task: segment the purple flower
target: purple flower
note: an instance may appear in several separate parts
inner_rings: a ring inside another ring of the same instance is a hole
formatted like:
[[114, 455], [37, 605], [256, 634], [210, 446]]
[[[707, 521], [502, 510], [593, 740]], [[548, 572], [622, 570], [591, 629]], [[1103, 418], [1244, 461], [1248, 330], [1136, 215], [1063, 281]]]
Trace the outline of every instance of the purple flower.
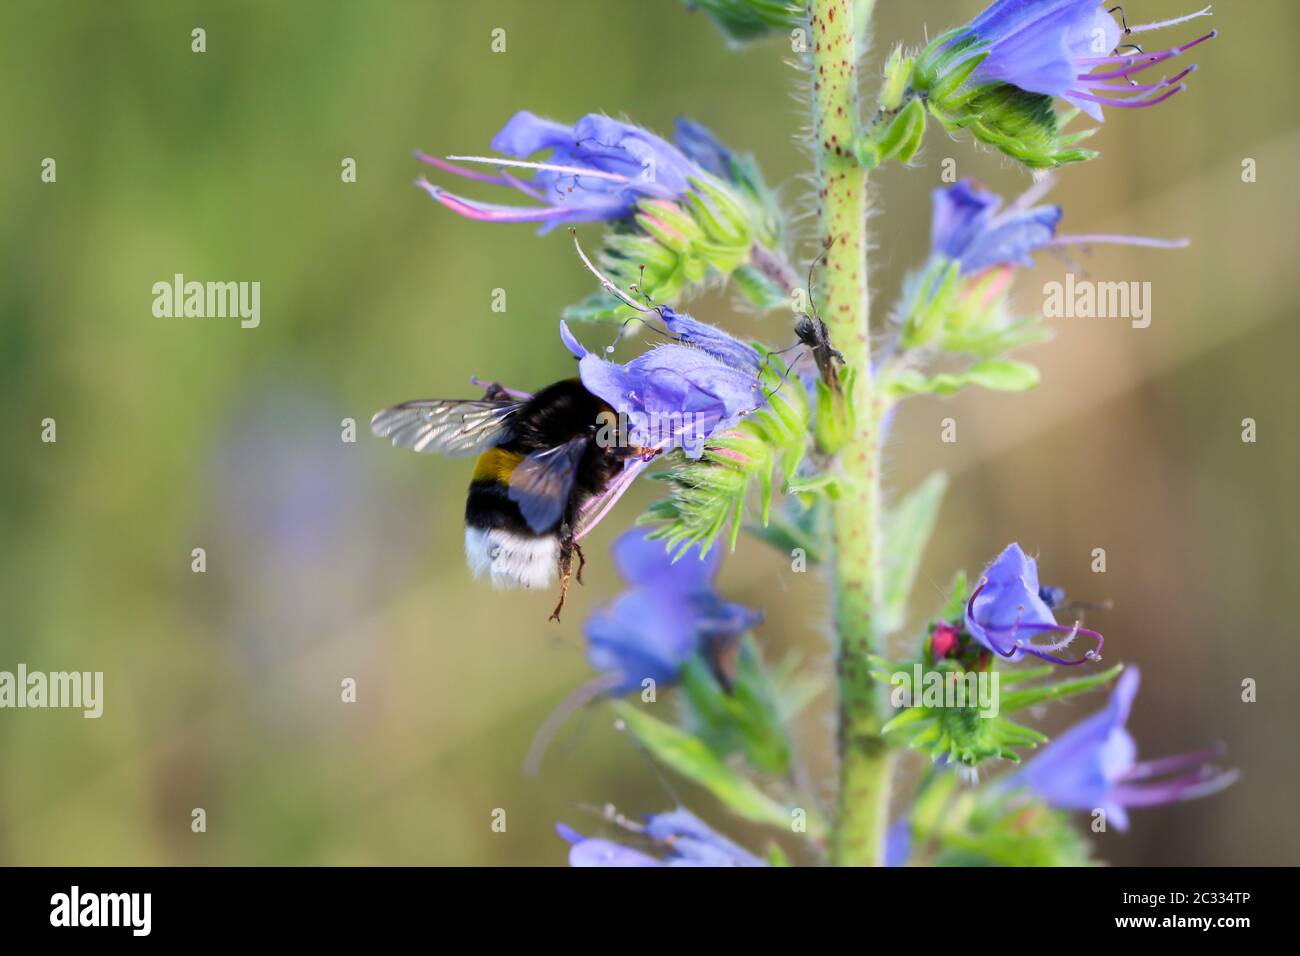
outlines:
[[557, 832], [571, 845], [569, 860], [571, 867], [644, 867], [667, 866], [702, 867], [767, 867], [765, 862], [719, 834], [687, 810], [680, 808], [669, 812], [651, 816], [639, 832], [650, 841], [652, 849], [666, 852], [666, 856], [660, 857], [604, 839], [586, 837], [564, 824], [557, 824]]
[[[452, 194], [422, 178], [416, 183], [441, 204], [467, 218], [501, 222], [541, 222], [543, 233], [560, 224], [612, 220], [629, 217], [642, 198], [678, 199], [691, 189], [690, 178], [702, 175], [702, 169], [677, 148], [644, 129], [597, 114], [588, 114], [571, 127], [524, 112], [517, 113], [492, 140], [492, 149], [512, 158], [457, 156], [442, 159], [418, 152], [417, 159], [437, 168], [473, 180], [511, 187], [536, 201], [537, 205], [509, 206], [481, 203]], [[497, 166], [500, 172], [494, 175], [469, 169], [449, 160]], [[527, 160], [529, 156], [549, 150], [546, 161]], [[510, 172], [516, 168], [532, 175], [521, 179]]]
[[910, 819], [904, 818], [895, 822], [886, 832], [884, 854], [884, 867], [901, 867], [906, 866], [911, 855], [913, 839]]
[[1139, 683], [1139, 671], [1132, 667], [1122, 674], [1105, 709], [1079, 722], [1057, 738], [1010, 780], [1011, 784], [1027, 787], [1052, 806], [1064, 809], [1083, 810], [1102, 809], [1121, 831], [1128, 829], [1127, 807], [1162, 805], [1209, 795], [1230, 785], [1237, 777], [1236, 772], [1219, 770], [1207, 765], [1215, 751], [1184, 754], [1142, 763], [1136, 762], [1136, 744], [1125, 726]]
[[1060, 205], [1034, 205], [1053, 184], [1049, 178], [1027, 191], [1004, 209], [1001, 197], [969, 178], [933, 192], [931, 248], [933, 255], [958, 262], [962, 276], [973, 275], [995, 267], [1032, 267], [1032, 254], [1041, 248], [1101, 244], [1117, 244], [1169, 249], [1186, 247], [1187, 241], [1115, 234], [1057, 235], [1057, 227], [1063, 215]]
[[1049, 205], [1026, 208], [1018, 204], [1000, 212], [1002, 198], [984, 189], [973, 179], [964, 179], [950, 187], [933, 191], [932, 236], [932, 253], [959, 262], [962, 275], [978, 273], [990, 267], [1003, 265], [1032, 266], [1032, 253], [1053, 239], [1062, 214], [1061, 206]]
[[762, 614], [747, 607], [722, 600], [712, 588], [721, 563], [720, 549], [698, 557], [685, 556], [675, 561], [661, 540], [649, 540], [647, 529], [632, 529], [618, 538], [613, 547], [614, 564], [630, 586], [611, 603], [593, 611], [584, 625], [589, 663], [601, 674], [578, 688], [552, 712], [535, 736], [524, 764], [527, 772], [536, 773], [552, 740], [573, 712], [604, 695], [618, 696], [640, 689], [644, 680], [652, 679], [658, 687], [676, 684], [686, 663], [698, 652], [712, 662], [762, 620]]
[[[1036, 561], [1026, 556], [1018, 544], [1012, 543], [984, 571], [980, 583], [968, 601], [964, 620], [966, 631], [981, 645], [1005, 659], [1015, 661], [1027, 654], [1058, 664], [1073, 665], [1099, 660], [1104, 638], [1097, 632], [1080, 627], [1077, 622], [1072, 627], [1058, 624], [1051, 609], [1041, 598]], [[1069, 646], [1080, 634], [1096, 640], [1096, 648], [1086, 652], [1081, 659], [1068, 660], [1053, 655]], [[1047, 643], [1038, 643], [1033, 639], [1040, 634], [1060, 635]]]
[[608, 676], [606, 692], [617, 695], [638, 689], [647, 677], [664, 686], [676, 682], [685, 663], [697, 652], [708, 653], [732, 643], [761, 620], [761, 614], [741, 605], [724, 601], [711, 589], [721, 564], [720, 549], [701, 557], [674, 561], [661, 540], [649, 540], [644, 529], [633, 529], [616, 540], [613, 550], [616, 566], [631, 586], [611, 604], [594, 611], [585, 624], [589, 663]]
[[660, 307], [658, 311], [667, 328], [677, 337], [680, 343], [697, 348], [736, 370], [747, 373], [757, 378], [762, 369], [762, 362], [758, 353], [754, 348], [713, 325], [701, 322], [684, 313], [679, 313], [667, 307]]
[[[1066, 100], [1099, 121], [1103, 119], [1102, 106], [1141, 107], [1156, 105], [1185, 88], [1181, 81], [1195, 69], [1194, 65], [1154, 83], [1139, 84], [1131, 78], [1216, 36], [1214, 31], [1179, 47], [1148, 53], [1136, 48], [1129, 55], [1114, 55], [1122, 37], [1170, 26], [1210, 14], [1210, 8], [1167, 21], [1131, 27], [1123, 26], [1096, 0], [998, 0], [948, 40], [947, 48], [966, 43], [954, 66], [972, 56], [984, 55], [968, 81], [972, 87], [1003, 82], [1027, 91]], [[1107, 67], [1102, 73], [1089, 72], [1099, 67]]]
[[685, 117], [678, 117], [675, 122], [674, 139], [676, 146], [691, 160], [708, 172], [724, 180], [733, 179], [732, 163], [734, 155], [708, 128]]
[[760, 364], [756, 351], [720, 330], [665, 308], [661, 311], [670, 329], [679, 335], [679, 342], [654, 347], [626, 364], [607, 361], [583, 347], [562, 321], [561, 338], [579, 361], [579, 373], [584, 386], [626, 418], [630, 443], [655, 450], [683, 449], [692, 459], [701, 457], [706, 440], [727, 430], [767, 401], [758, 380]]

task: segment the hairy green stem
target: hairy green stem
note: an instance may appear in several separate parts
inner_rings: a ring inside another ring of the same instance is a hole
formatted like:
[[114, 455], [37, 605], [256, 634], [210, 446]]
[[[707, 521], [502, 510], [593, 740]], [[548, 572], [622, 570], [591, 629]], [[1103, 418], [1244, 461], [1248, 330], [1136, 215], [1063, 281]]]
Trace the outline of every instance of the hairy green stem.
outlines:
[[879, 651], [880, 638], [877, 629], [880, 499], [878, 424], [881, 406], [871, 375], [867, 254], [867, 171], [856, 162], [852, 147], [860, 125], [856, 69], [857, 47], [874, 4], [860, 0], [809, 0], [812, 61], [814, 137], [820, 200], [820, 234], [826, 249], [822, 310], [832, 342], [855, 372], [853, 404], [857, 412], [855, 430], [837, 461], [843, 493], [832, 504], [833, 574], [837, 647], [839, 791], [831, 858], [836, 865], [880, 864], [887, 821], [891, 758], [880, 734], [880, 711], [867, 657]]

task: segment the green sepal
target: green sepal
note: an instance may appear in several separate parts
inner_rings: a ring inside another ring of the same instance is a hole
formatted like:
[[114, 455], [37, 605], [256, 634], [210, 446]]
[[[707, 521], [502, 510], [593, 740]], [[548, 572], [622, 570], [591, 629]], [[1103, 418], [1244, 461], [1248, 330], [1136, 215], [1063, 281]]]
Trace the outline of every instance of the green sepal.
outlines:
[[900, 335], [900, 347], [906, 350], [928, 345], [941, 334], [950, 315], [954, 310], [962, 285], [960, 262], [938, 257], [919, 273], [908, 277], [905, 292], [906, 310], [902, 317], [903, 325]]
[[904, 96], [911, 85], [915, 59], [906, 55], [902, 45], [896, 45], [891, 52], [884, 67], [884, 77], [878, 99], [879, 108], [883, 112], [894, 112], [902, 106]]
[[814, 391], [815, 411], [813, 418], [813, 434], [816, 447], [823, 455], [834, 455], [851, 440], [857, 429], [856, 411], [852, 399], [856, 374], [855, 369], [847, 368], [841, 372], [839, 390], [835, 391], [819, 378], [816, 382]]
[[735, 673], [730, 690], [722, 686], [707, 662], [697, 655], [688, 662], [683, 671], [683, 686], [688, 707], [686, 729], [704, 741], [720, 758], [739, 752], [752, 768], [762, 773], [778, 776], [788, 773], [791, 765], [791, 744], [786, 729], [787, 714], [782, 711], [778, 694], [768, 677], [752, 637], [746, 636], [741, 642], [737, 653]]
[[857, 139], [854, 144], [854, 153], [859, 163], [869, 170], [894, 157], [905, 164], [913, 158], [923, 140], [926, 118], [925, 104], [918, 98], [913, 98], [886, 122], [882, 120]]
[[[1106, 670], [1083, 677], [1066, 680], [1001, 694], [1001, 711], [1006, 712], [1014, 712], [1046, 701], [1057, 700], [1089, 691], [1113, 681], [1124, 670], [1124, 665], [1118, 664]], [[1007, 684], [1007, 672], [1003, 673], [1002, 682]], [[1036, 669], [1050, 672], [1051, 668]]]
[[[927, 101], [930, 111], [950, 132], [967, 131], [976, 139], [998, 149], [1032, 169], [1046, 169], [1088, 160], [1098, 155], [1095, 151], [1070, 147], [1063, 139], [1053, 101], [1050, 96], [1026, 91], [1005, 83], [994, 83], [972, 89], [966, 88], [956, 91], [946, 102], [932, 97]], [[1073, 135], [1070, 142], [1080, 141], [1077, 133]]]
[[[785, 303], [789, 290], [776, 290], [751, 264], [751, 254], [756, 245], [778, 251], [783, 231], [781, 211], [751, 157], [732, 155], [730, 165], [731, 181], [701, 171], [688, 179], [690, 188], [678, 202], [657, 198], [640, 200], [631, 219], [618, 222], [605, 236], [596, 261], [614, 284], [627, 292], [636, 287], [636, 296], [652, 303], [674, 302], [691, 287], [703, 283], [712, 276], [738, 275], [738, 289], [757, 306], [766, 310]], [[635, 309], [602, 290], [563, 311], [566, 319], [621, 320], [636, 314]]]
[[673, 486], [669, 497], [653, 504], [639, 521], [658, 525], [649, 536], [663, 541], [678, 557], [696, 545], [705, 554], [729, 527], [727, 546], [734, 551], [750, 491], [756, 491], [760, 524], [768, 524], [776, 490], [778, 474], [785, 483], [795, 476], [807, 450], [810, 410], [802, 387], [781, 387], [791, 372], [774, 352], [756, 345], [765, 363], [760, 382], [769, 400], [723, 436], [709, 439], [699, 460], [683, 459], [673, 468], [654, 477]]

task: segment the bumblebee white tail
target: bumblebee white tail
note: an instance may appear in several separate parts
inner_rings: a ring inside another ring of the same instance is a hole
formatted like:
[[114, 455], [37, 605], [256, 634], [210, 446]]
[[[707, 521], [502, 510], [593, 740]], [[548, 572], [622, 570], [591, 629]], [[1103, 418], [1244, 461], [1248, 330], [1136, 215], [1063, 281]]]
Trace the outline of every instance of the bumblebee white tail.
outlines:
[[558, 536], [528, 537], [500, 529], [486, 529], [467, 527], [465, 534], [465, 548], [469, 567], [476, 578], [488, 578], [493, 586], [499, 588], [547, 588], [557, 575], [560, 546]]

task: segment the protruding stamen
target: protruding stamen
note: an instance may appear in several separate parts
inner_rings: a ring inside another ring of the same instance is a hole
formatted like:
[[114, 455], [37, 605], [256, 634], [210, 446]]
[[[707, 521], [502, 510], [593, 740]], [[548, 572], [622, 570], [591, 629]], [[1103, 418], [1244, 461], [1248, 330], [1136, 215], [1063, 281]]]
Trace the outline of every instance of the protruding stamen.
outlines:
[[475, 202], [453, 194], [421, 178], [414, 183], [442, 205], [467, 218], [483, 221], [516, 222], [542, 221], [565, 216], [568, 212], [562, 207], [556, 206], [534, 207], [517, 207]]
[[573, 539], [578, 542], [595, 527], [615, 505], [632, 484], [637, 476], [649, 465], [654, 456], [632, 459], [626, 463], [623, 470], [610, 484], [602, 495], [591, 499], [585, 506], [579, 517]]
[[1174, 88], [1159, 96], [1147, 99], [1129, 100], [1102, 97], [1076, 90], [1069, 91], [1069, 96], [1077, 99], [1081, 99], [1107, 106], [1119, 108], [1143, 108], [1157, 105], [1186, 89], [1186, 84]]
[[1082, 234], [1056, 237], [1046, 244], [1055, 247], [1061, 246], [1107, 244], [1126, 245], [1162, 249], [1176, 249], [1185, 248], [1190, 245], [1190, 240], [1185, 238], [1177, 239], [1161, 239], [1152, 237], [1134, 236], [1118, 234]]
[[1125, 28], [1127, 33], [1141, 33], [1176, 25], [1204, 16], [1212, 15], [1212, 7], [1208, 5], [1202, 10], [1173, 19]]
[[1236, 770], [1220, 771], [1210, 769], [1193, 772], [1182, 777], [1148, 784], [1136, 784], [1120, 783], [1113, 786], [1112, 795], [1114, 799], [1126, 806], [1154, 806], [1194, 799], [1215, 793], [1234, 783], [1240, 777]]
[[1074, 61], [1077, 66], [1093, 66], [1144, 63], [1143, 68], [1180, 54], [1204, 42], [1217, 37], [1217, 29], [1178, 47], [1167, 50], [1133, 56], [1117, 56], [1091, 57], [1081, 58]]
[[504, 167], [517, 167], [606, 180], [622, 183], [632, 182], [629, 177], [619, 174], [586, 167], [579, 167], [505, 158], [452, 155], [446, 159], [462, 162], [471, 162]]
[[[1031, 641], [1018, 643], [1018, 647], [1026, 653], [1063, 666], [1075, 666], [1092, 661], [1101, 659], [1101, 651], [1104, 645], [1104, 637], [1098, 632], [1083, 627], [1077, 622], [1071, 627], [1058, 624], [1036, 623], [1021, 623], [1016, 626], [1027, 630], [1051, 632], [1068, 632], [1068, 638], [1049, 645], [1036, 645]], [[1079, 659], [1069, 660], [1054, 656], [1048, 652], [1061, 649], [1078, 635], [1089, 637], [1096, 641], [1096, 647]], [[985, 626], [986, 634], [995, 630], [1007, 631], [1007, 628], [990, 628]], [[1001, 656], [1011, 656], [1000, 651]]]
[[1092, 78], [1085, 78], [1085, 85], [1095, 92], [1113, 90], [1113, 91], [1138, 93], [1145, 92], [1151, 92], [1174, 85], [1197, 70], [1198, 66], [1193, 64], [1174, 76], [1164, 78], [1157, 83], [1139, 84], [1131, 80], [1126, 84], [1110, 85], [1106, 84], [1089, 82]]
[[1120, 780], [1127, 782], [1148, 779], [1181, 771], [1190, 767], [1199, 767], [1210, 764], [1215, 758], [1222, 756], [1224, 747], [1210, 747], [1200, 751], [1166, 757], [1136, 764], [1127, 771]]
[[630, 307], [641, 313], [657, 312], [657, 309], [647, 307], [635, 301], [625, 293], [610, 279], [606, 276], [594, 265], [580, 245], [576, 229], [572, 228], [570, 230], [578, 255], [586, 267], [597, 279], [600, 284], [611, 294]]
[[531, 185], [507, 173], [492, 175], [469, 169], [417, 150], [415, 156], [417, 160], [446, 172], [471, 180], [496, 185], [506, 185], [518, 190], [541, 202], [546, 202], [545, 196]]

